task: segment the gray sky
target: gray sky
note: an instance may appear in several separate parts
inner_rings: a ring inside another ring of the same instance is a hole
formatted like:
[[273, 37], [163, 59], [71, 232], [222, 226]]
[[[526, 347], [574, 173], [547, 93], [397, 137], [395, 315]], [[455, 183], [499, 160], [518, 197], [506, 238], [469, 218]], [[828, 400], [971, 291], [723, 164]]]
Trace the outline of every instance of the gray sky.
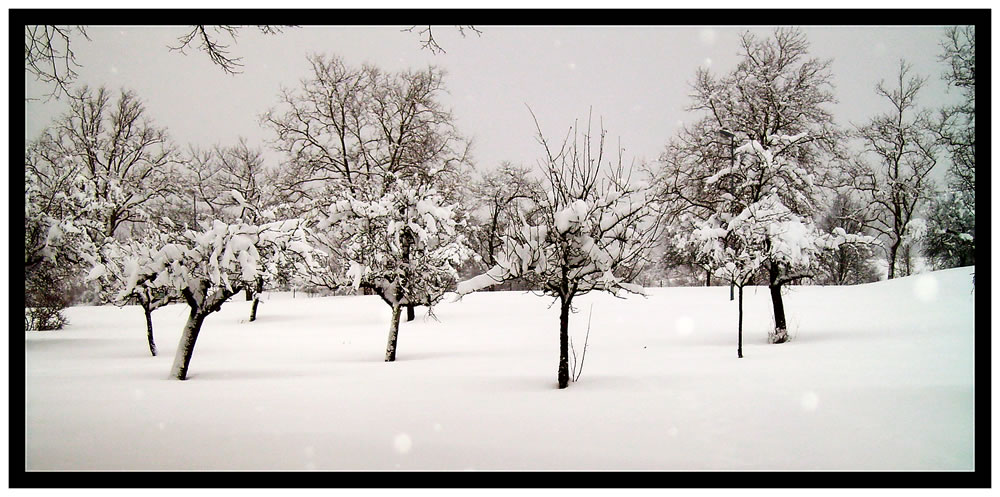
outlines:
[[[244, 72], [235, 76], [226, 74], [196, 49], [185, 55], [167, 49], [186, 31], [184, 27], [95, 26], [88, 29], [91, 42], [78, 37], [72, 43], [81, 67], [78, 84], [134, 89], [146, 104], [148, 113], [180, 145], [233, 144], [240, 135], [263, 148], [269, 136], [259, 125], [258, 116], [276, 104], [280, 86], [295, 86], [308, 75], [307, 52], [337, 54], [352, 66], [368, 62], [390, 71], [436, 65], [447, 70], [445, 83], [450, 92], [441, 99], [453, 111], [459, 131], [474, 140], [473, 156], [479, 167], [494, 167], [502, 160], [533, 166], [542, 154], [526, 104], [532, 108], [549, 139], [561, 138], [575, 118], [585, 119], [591, 106], [595, 120], [601, 116], [610, 140], [620, 139], [627, 158], [654, 160], [682, 121], [693, 117], [683, 111], [696, 68], [707, 64], [716, 75], [732, 69], [738, 58], [740, 27], [650, 26], [601, 27], [479, 26], [483, 34], [461, 37], [453, 26], [434, 27], [435, 38], [448, 52], [436, 55], [420, 47], [420, 34], [401, 31], [402, 27], [300, 27], [269, 37], [246, 28], [231, 51], [243, 58]], [[832, 108], [838, 123], [861, 122], [889, 105], [873, 93], [879, 79], [892, 79], [900, 56], [912, 63], [915, 73], [929, 77], [917, 103], [935, 108], [958, 98], [939, 78], [945, 67], [937, 60], [944, 27], [805, 27], [812, 56], [831, 58], [838, 104]], [[26, 138], [32, 139], [67, 107], [64, 100], [25, 102]], [[27, 96], [41, 96], [50, 89], [25, 75]], [[753, 31], [766, 36], [772, 29], [754, 27]]]

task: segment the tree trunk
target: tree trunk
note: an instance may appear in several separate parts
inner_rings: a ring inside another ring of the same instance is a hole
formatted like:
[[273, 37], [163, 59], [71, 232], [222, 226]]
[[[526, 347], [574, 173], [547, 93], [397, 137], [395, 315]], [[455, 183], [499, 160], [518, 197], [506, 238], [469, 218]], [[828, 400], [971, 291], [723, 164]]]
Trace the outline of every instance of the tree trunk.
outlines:
[[771, 340], [773, 344], [785, 343], [788, 339], [787, 330], [782, 298], [781, 293], [781, 284], [775, 284], [769, 286], [773, 306], [775, 325], [774, 335]]
[[708, 269], [706, 269], [706, 281], [705, 286], [707, 287], [711, 286], [711, 271]]
[[415, 319], [415, 306], [412, 304], [408, 304], [406, 307], [407, 311], [406, 316], [406, 320], [407, 322], [412, 321]]
[[734, 286], [735, 286], [732, 282], [730, 285], [730, 301], [734, 300]]
[[393, 362], [395, 359], [400, 318], [402, 306], [398, 304], [394, 304], [392, 307], [392, 318], [390, 326], [390, 332], [388, 340], [385, 358], [385, 362]]
[[186, 376], [193, 351], [200, 329], [207, 314], [203, 314], [193, 308], [183, 331], [171, 371], [171, 376], [179, 380], [186, 380]]
[[[253, 288], [253, 296], [251, 310], [249, 320], [251, 322], [255, 321], [258, 305], [260, 301], [260, 295], [263, 289], [263, 279], [258, 277]], [[250, 292], [249, 286], [246, 291]]]
[[739, 310], [738, 327], [738, 358], [743, 358], [742, 349], [742, 334], [743, 312], [743, 286], [739, 286], [738, 305]]
[[247, 288], [245, 288], [245, 301], [249, 301], [253, 300], [253, 294], [252, 290], [250, 286], [247, 286]]
[[570, 308], [570, 301], [562, 301], [560, 311], [560, 351], [558, 371], [558, 388], [562, 389], [568, 387], [569, 377], [568, 348], [568, 324]]
[[153, 330], [151, 316], [152, 311], [148, 305], [143, 305], [147, 328], [147, 339], [150, 352], [152, 356], [156, 357], [156, 347], [154, 341]]
[[259, 296], [255, 295], [252, 304], [249, 319], [250, 323], [251, 322], [255, 321], [256, 317], [257, 310], [259, 302]]
[[899, 242], [896, 242], [890, 246], [888, 274], [888, 279], [892, 280], [895, 276], [895, 270], [896, 262], [898, 254]]

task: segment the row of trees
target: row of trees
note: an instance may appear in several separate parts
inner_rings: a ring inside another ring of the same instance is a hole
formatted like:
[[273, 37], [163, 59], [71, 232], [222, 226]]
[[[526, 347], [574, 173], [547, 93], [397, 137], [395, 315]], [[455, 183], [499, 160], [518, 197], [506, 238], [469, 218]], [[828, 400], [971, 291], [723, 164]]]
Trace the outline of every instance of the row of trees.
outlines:
[[[660, 161], [637, 168], [607, 146], [604, 127], [575, 123], [561, 141], [551, 142], [535, 126], [543, 156], [536, 171], [509, 164], [479, 174], [473, 170], [468, 141], [456, 131], [450, 112], [440, 104], [444, 74], [436, 68], [388, 73], [369, 65], [352, 68], [336, 57], [310, 56], [311, 74], [296, 88], [281, 90], [278, 104], [260, 117], [272, 133], [271, 148], [283, 157], [280, 168], [267, 165], [263, 151], [247, 143], [181, 150], [149, 118], [136, 94], [83, 87], [73, 92], [68, 112], [26, 148], [25, 217], [26, 314], [39, 316], [29, 325], [38, 329], [59, 324], [40, 322], [46, 298], [63, 298], [83, 274], [92, 285], [91, 302], [138, 303], [145, 313], [150, 353], [156, 354], [150, 313], [170, 301], [186, 301], [191, 311], [171, 374], [184, 380], [202, 322], [240, 291], [252, 300], [251, 322], [263, 289], [303, 285], [378, 295], [392, 311], [385, 361], [394, 361], [403, 309], [412, 320], [415, 306], [431, 308], [451, 290], [461, 295], [491, 287], [531, 289], [560, 302], [559, 387], [568, 385], [568, 323], [575, 297], [593, 291], [644, 293], [637, 283], [665, 269], [695, 268], [740, 290], [739, 354], [742, 358], [742, 288], [757, 281], [769, 285], [774, 311], [774, 343], [788, 340], [781, 289], [808, 279], [844, 284], [872, 279], [872, 253], [885, 249], [889, 277], [895, 277], [901, 254], [922, 241], [941, 264], [974, 263], [974, 30], [949, 30], [944, 57], [953, 62], [952, 84], [964, 90], [967, 105], [944, 109], [938, 118], [914, 109], [921, 82], [901, 63], [897, 82], [877, 86], [895, 110], [849, 132], [836, 127], [826, 106], [834, 101], [829, 62], [809, 57], [803, 33], [783, 28], [763, 40], [747, 33], [742, 39], [742, 61], [723, 77], [698, 71], [690, 108], [702, 116], [672, 139]], [[933, 203], [928, 174], [944, 151], [951, 156], [951, 191]], [[865, 145], [862, 153], [851, 153], [844, 145], [852, 135]], [[933, 211], [930, 221], [920, 224], [918, 214]]]

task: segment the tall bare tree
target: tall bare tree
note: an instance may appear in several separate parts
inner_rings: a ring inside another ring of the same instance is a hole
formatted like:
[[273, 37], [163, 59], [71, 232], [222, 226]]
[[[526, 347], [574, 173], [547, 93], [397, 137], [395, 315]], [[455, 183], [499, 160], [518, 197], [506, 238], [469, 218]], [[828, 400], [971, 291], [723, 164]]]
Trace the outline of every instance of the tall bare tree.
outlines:
[[897, 276], [901, 248], [920, 226], [916, 220], [920, 209], [924, 207], [932, 195], [933, 187], [929, 174], [938, 161], [940, 145], [933, 133], [933, 122], [929, 110], [918, 108], [916, 99], [927, 78], [911, 75], [912, 66], [901, 59], [895, 79], [888, 83], [882, 81], [876, 87], [876, 93], [884, 98], [891, 110], [871, 118], [866, 124], [856, 127], [856, 136], [863, 142], [864, 154], [853, 162], [854, 188], [861, 192], [869, 207], [865, 217], [866, 225], [879, 234], [883, 241], [888, 265], [888, 277], [892, 279]]

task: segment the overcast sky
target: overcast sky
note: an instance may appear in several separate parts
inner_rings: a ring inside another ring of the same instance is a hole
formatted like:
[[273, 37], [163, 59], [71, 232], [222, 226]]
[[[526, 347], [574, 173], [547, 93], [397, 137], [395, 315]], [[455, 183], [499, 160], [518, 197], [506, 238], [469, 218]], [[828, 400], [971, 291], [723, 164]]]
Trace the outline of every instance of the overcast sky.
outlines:
[[[592, 106], [594, 118], [602, 117], [610, 139], [620, 139], [627, 158], [654, 160], [682, 121], [693, 118], [683, 110], [688, 103], [689, 85], [698, 66], [707, 66], [718, 75], [735, 67], [742, 27], [650, 26], [601, 27], [479, 26], [483, 34], [461, 37], [453, 26], [434, 27], [435, 38], [448, 52], [436, 55], [420, 47], [420, 34], [401, 31], [403, 27], [299, 27], [270, 37], [245, 28], [231, 50], [243, 59], [244, 73], [229, 76], [198, 50], [184, 55], [166, 48], [187, 31], [182, 27], [93, 26], [88, 31], [90, 42], [78, 36], [72, 43], [80, 65], [78, 84], [134, 89], [146, 104], [148, 113], [180, 145], [233, 144], [240, 135], [265, 148], [269, 134], [259, 126], [258, 116], [276, 104], [280, 86], [295, 86], [308, 74], [307, 53], [339, 54], [351, 66], [367, 62], [391, 71], [435, 65], [447, 70], [445, 83], [450, 93], [440, 98], [452, 110], [460, 133], [474, 140], [473, 156], [479, 167], [494, 167], [503, 160], [534, 166], [541, 153], [527, 106], [531, 106], [547, 136], [560, 138], [575, 118], [584, 119]], [[934, 109], [957, 98], [939, 79], [944, 67], [938, 59], [944, 27], [805, 27], [811, 55], [831, 59], [838, 102], [832, 109], [839, 124], [860, 123], [889, 105], [872, 91], [879, 80], [892, 78], [901, 57], [912, 63], [915, 73], [929, 77], [918, 103]], [[65, 99], [25, 102], [26, 139], [34, 139], [51, 120], [66, 110]], [[27, 96], [40, 96], [51, 89], [25, 76]], [[771, 28], [752, 28], [765, 37]]]

